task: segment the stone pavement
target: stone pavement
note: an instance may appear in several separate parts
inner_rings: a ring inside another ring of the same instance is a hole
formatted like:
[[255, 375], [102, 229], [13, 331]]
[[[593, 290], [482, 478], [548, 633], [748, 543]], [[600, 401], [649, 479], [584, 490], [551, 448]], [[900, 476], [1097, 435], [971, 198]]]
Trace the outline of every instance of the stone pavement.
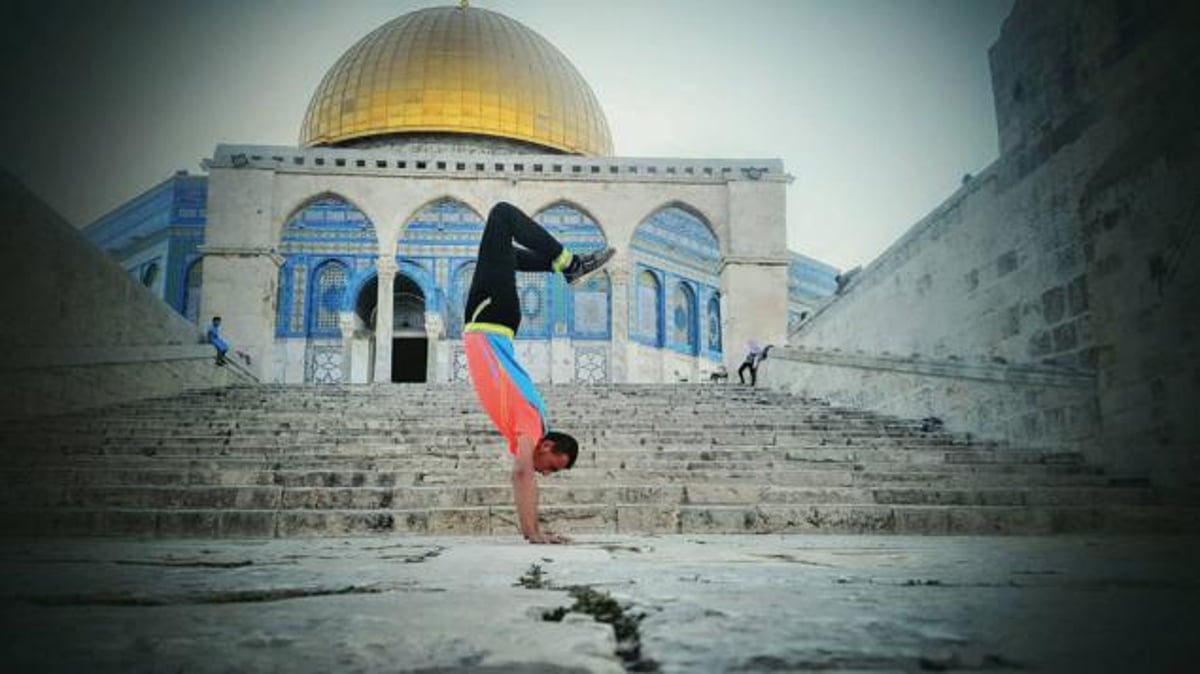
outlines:
[[[918, 671], [1181, 672], [1199, 656], [1200, 547], [1196, 538], [1089, 536], [1027, 538], [752, 535], [714, 536], [583, 536], [572, 546], [530, 546], [513, 537], [465, 538], [395, 536], [247, 541], [58, 540], [3, 543], [0, 559], [6, 672], [314, 672], [473, 671], [481, 672]], [[592, 618], [604, 614], [624, 630], [619, 646], [613, 628]]]

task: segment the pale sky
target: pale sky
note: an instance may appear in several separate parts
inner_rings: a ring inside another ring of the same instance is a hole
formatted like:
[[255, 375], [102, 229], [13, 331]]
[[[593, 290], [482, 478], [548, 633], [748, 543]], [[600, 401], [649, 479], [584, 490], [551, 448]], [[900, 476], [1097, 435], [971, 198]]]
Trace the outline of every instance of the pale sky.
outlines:
[[[842, 268], [867, 263], [956, 189], [964, 173], [978, 173], [998, 155], [987, 52], [1014, 0], [476, 0], [471, 4], [505, 14], [538, 32], [559, 48], [592, 86], [607, 116], [618, 156], [781, 159], [795, 180], [786, 192], [789, 248]], [[423, 7], [458, 3], [369, 0], [0, 0], [0, 92], [0, 163], [77, 226], [83, 226], [182, 169], [199, 174], [199, 162], [221, 142], [296, 146], [304, 110], [326, 70], [358, 39], [395, 16]]]

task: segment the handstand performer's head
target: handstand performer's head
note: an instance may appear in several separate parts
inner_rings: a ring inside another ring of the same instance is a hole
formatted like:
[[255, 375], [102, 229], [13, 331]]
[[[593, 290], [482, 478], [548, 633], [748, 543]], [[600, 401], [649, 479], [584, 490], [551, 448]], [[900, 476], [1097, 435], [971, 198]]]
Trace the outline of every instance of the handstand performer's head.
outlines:
[[551, 474], [560, 470], [570, 469], [575, 463], [578, 453], [578, 443], [572, 436], [561, 432], [552, 431], [545, 434], [536, 446], [533, 459], [534, 470], [543, 475]]

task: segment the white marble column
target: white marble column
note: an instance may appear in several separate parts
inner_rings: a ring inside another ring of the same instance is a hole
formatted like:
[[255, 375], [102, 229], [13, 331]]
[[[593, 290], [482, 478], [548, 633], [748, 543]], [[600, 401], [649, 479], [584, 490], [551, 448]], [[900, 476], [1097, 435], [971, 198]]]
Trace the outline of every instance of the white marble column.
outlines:
[[342, 339], [341, 383], [346, 384], [352, 383], [352, 361], [353, 341], [355, 322], [355, 314], [351, 311], [349, 312], [341, 312], [339, 315], [339, 323]]
[[392, 351], [393, 323], [394, 281], [398, 266], [393, 258], [381, 258], [377, 263], [378, 295], [376, 309], [375, 334], [375, 366], [373, 382], [390, 382], [392, 371]]
[[609, 377], [611, 382], [622, 383], [631, 381], [628, 369], [629, 334], [630, 328], [628, 321], [629, 314], [630, 268], [626, 258], [617, 258], [609, 265], [608, 270], [610, 276], [611, 326]]
[[441, 348], [444, 344], [445, 328], [443, 320], [439, 312], [425, 312], [425, 322], [427, 341], [426, 382], [436, 382], [449, 381], [439, 366], [443, 359], [441, 355]]

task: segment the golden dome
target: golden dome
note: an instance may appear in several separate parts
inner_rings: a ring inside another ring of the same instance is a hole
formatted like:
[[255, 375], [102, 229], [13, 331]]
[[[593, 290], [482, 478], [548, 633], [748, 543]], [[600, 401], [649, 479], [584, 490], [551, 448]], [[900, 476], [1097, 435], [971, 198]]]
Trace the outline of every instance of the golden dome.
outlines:
[[465, 5], [457, 7], [437, 7], [415, 11], [390, 21], [358, 41], [327, 72], [308, 106], [301, 132], [302, 146], [329, 145], [370, 137], [412, 133], [463, 133], [517, 140], [568, 153], [606, 156], [612, 154], [612, 142], [605, 117], [591, 88], [561, 52], [534, 31], [507, 16]]

